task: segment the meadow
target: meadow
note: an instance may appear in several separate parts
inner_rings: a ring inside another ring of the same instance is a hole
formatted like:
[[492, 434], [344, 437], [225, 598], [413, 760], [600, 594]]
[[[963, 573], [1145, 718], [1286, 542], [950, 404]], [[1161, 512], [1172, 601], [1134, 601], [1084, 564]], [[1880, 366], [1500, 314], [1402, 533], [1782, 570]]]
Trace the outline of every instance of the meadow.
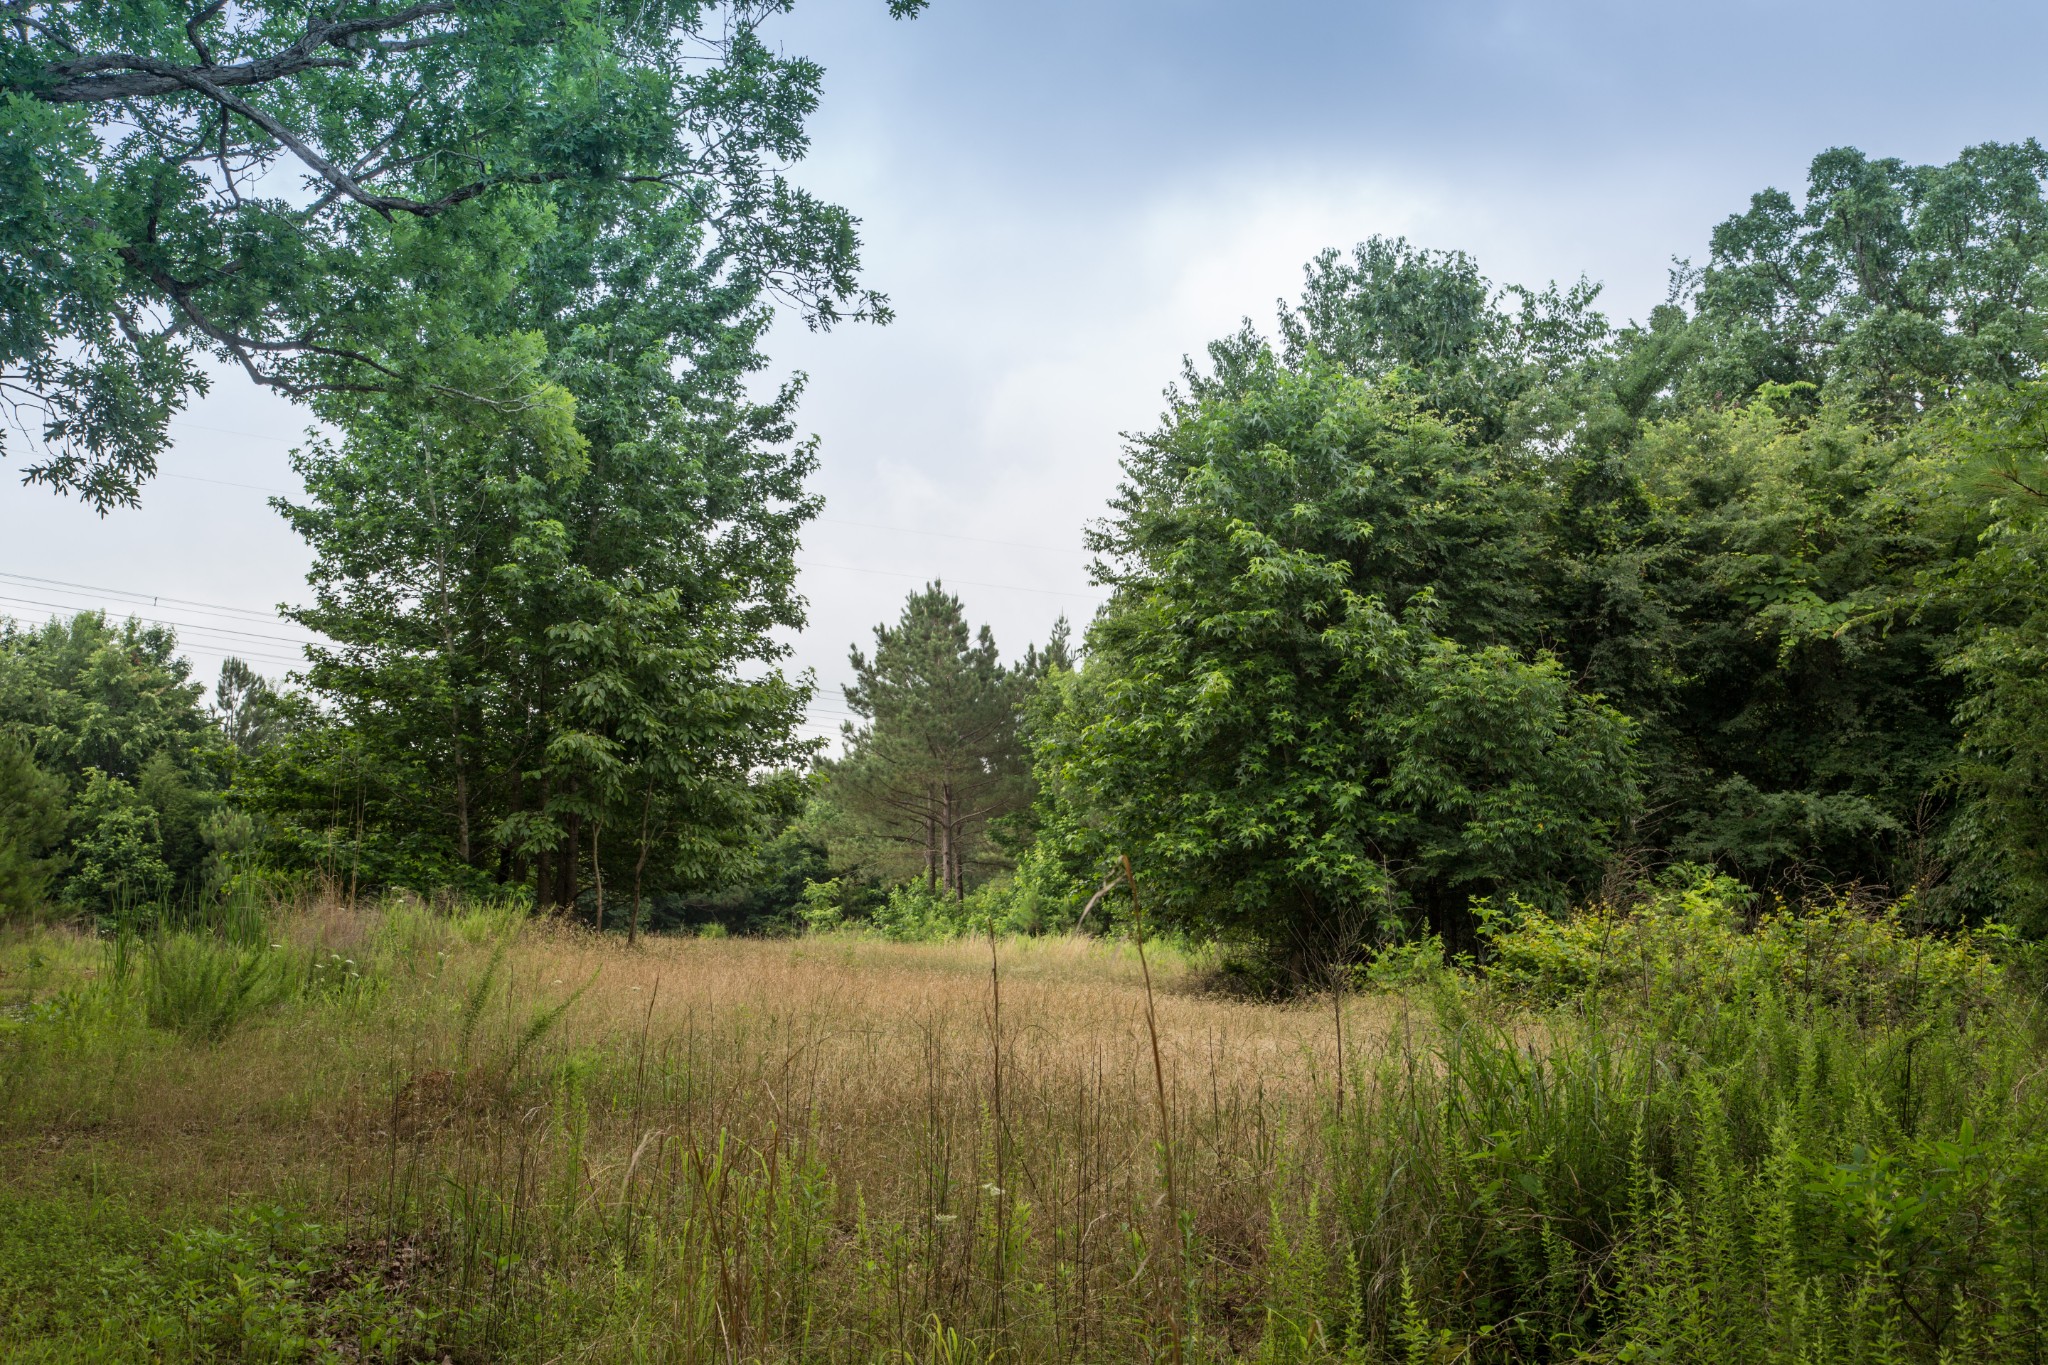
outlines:
[[2048, 1293], [2048, 1063], [2026, 954], [2004, 937], [1922, 938], [1893, 916], [1847, 908], [1743, 923], [1706, 887], [1632, 910], [1504, 929], [1484, 970], [1453, 971], [1425, 951], [1389, 955], [1353, 989], [1276, 1003], [1220, 995], [1204, 954], [1082, 937], [1002, 939], [983, 939], [897, 944], [842, 932], [768, 940], [653, 937], [634, 947], [489, 906], [307, 904], [206, 928], [111, 938], [44, 928], [0, 946], [0, 1339], [10, 1360], [890, 1361], [2041, 1360]]

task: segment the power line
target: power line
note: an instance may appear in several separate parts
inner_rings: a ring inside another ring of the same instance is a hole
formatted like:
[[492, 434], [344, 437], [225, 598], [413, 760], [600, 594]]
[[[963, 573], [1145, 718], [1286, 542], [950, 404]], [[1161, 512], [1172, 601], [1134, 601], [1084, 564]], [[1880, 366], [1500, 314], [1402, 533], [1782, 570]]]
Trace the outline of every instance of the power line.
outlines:
[[[913, 528], [824, 516], [811, 519], [817, 524], [837, 526], [903, 535], [914, 535], [970, 543], [1063, 554], [1073, 552], [1077, 547], [1061, 547]], [[163, 473], [160, 477], [253, 491], [281, 497], [305, 497], [305, 490], [290, 490], [189, 474]]]
[[[1104, 594], [1078, 592], [981, 581], [953, 579], [953, 583], [965, 586], [1077, 598], [1097, 602], [1104, 600]], [[944, 582], [943, 575], [937, 576], [856, 566], [830, 565], [798, 560], [799, 567], [839, 572], [853, 572], [930, 581], [934, 576]]]
[[[131, 612], [130, 616], [139, 621], [200, 633], [289, 646], [313, 645], [320, 642], [310, 640], [302, 641], [282, 636], [242, 631]], [[34, 607], [60, 612], [68, 611], [77, 612], [90, 609], [67, 603], [57, 603], [0, 594], [0, 601], [22, 606]]]
[[284, 437], [273, 432], [260, 433], [216, 427], [193, 422], [184, 419], [172, 418], [166, 424], [175, 426], [217, 434], [225, 434], [289, 444], [296, 438]]
[[185, 474], [165, 473], [162, 477], [255, 491], [273, 495], [290, 497], [303, 496], [303, 490], [297, 491], [278, 489], [239, 482]]
[[909, 528], [820, 516], [814, 519], [817, 523], [880, 531], [896, 534], [909, 534], [974, 543], [1036, 550], [1051, 553], [1071, 553], [1076, 547], [1058, 547], [919, 529]]
[[[826, 516], [811, 519], [816, 523], [905, 535], [915, 535], [963, 542], [1032, 550], [1050, 553], [1072, 553], [1078, 546], [1055, 546], [876, 523]], [[161, 477], [267, 493], [275, 496], [296, 497], [305, 495], [303, 489], [292, 490], [182, 473], [166, 472]], [[260, 437], [256, 434], [180, 423], [197, 429], [262, 439], [285, 440], [278, 437]]]
[[114, 597], [123, 597], [144, 601], [150, 605], [165, 603], [210, 612], [263, 620], [282, 620], [275, 610], [242, 607], [174, 597], [137, 590], [113, 588], [45, 578], [8, 571], [0, 571], [0, 579], [52, 588], [68, 589]]

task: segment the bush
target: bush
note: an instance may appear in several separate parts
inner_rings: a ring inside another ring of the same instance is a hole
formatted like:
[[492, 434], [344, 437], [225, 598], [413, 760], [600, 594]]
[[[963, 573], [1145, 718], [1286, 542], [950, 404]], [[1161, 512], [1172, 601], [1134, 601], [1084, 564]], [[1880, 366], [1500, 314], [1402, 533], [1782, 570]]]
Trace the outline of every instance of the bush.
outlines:
[[283, 949], [263, 946], [239, 947], [199, 933], [170, 932], [152, 937], [143, 961], [143, 987], [148, 1023], [197, 1040], [218, 1042], [246, 1019], [296, 995], [302, 982], [301, 963]]
[[797, 914], [808, 932], [820, 932], [836, 927], [844, 917], [841, 879], [836, 877], [825, 881], [805, 880]]
[[1511, 992], [1432, 992], [1433, 1026], [1389, 1034], [1335, 1136], [1341, 1153], [1340, 1244], [1348, 1249], [1357, 1335], [1381, 1350], [1428, 1342], [1412, 1359], [1766, 1362], [1817, 1360], [2036, 1361], [2048, 1327], [2048, 1142], [2037, 1033], [1981, 942], [1915, 937], [1892, 915], [1835, 908], [1802, 917], [1773, 911], [1745, 933], [1724, 886], [1699, 878], [1630, 912], [1600, 911], [1561, 924], [1534, 916], [1495, 926], [1490, 979]]
[[105, 913], [125, 913], [138, 906], [156, 903], [170, 894], [175, 878], [165, 859], [162, 834], [156, 811], [131, 784], [94, 768], [88, 772], [86, 786], [74, 805], [71, 819], [75, 866], [63, 892], [67, 900], [80, 908]]
[[1745, 912], [1754, 894], [1732, 880], [1698, 869], [1683, 869], [1633, 907], [1595, 907], [1563, 920], [1514, 904], [1504, 913], [1485, 907], [1486, 979], [1524, 1001], [1547, 1004], [1584, 999], [1605, 1009], [1668, 1008], [1678, 1002], [1753, 1000], [1766, 995], [1796, 996], [1849, 1011], [1864, 1022], [1893, 1022], [1941, 1013], [1963, 1019], [1988, 1007], [2000, 988], [2002, 971], [1993, 954], [2008, 936], [1994, 927], [1942, 938], [1915, 931], [1902, 904], [1874, 912], [1844, 901], [1802, 914], [1780, 905], [1745, 928]]
[[898, 941], [931, 941], [955, 937], [976, 927], [969, 912], [949, 893], [927, 889], [922, 883], [912, 882], [895, 887], [889, 893], [886, 901], [872, 912], [870, 922], [873, 928], [885, 938]]

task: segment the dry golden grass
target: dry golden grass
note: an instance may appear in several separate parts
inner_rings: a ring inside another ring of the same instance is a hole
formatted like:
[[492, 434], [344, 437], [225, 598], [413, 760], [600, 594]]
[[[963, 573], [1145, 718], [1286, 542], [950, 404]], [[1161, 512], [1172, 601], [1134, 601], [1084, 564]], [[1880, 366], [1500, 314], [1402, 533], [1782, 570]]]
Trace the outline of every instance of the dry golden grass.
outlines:
[[[362, 982], [275, 1012], [212, 1045], [131, 1029], [118, 1050], [38, 1072], [40, 1084], [9, 1095], [8, 1141], [23, 1180], [63, 1179], [87, 1168], [165, 1213], [277, 1200], [428, 1239], [454, 1293], [479, 1301], [531, 1292], [537, 1271], [586, 1285], [633, 1261], [676, 1282], [600, 1332], [600, 1356], [658, 1339], [673, 1358], [772, 1356], [836, 1342], [826, 1354], [858, 1358], [949, 1324], [1053, 1359], [1139, 1351], [1197, 1290], [1169, 1269], [1181, 1244], [1203, 1246], [1200, 1293], [1213, 1305], [1255, 1303], [1276, 1208], [1301, 1210], [1324, 1181], [1337, 1035], [1330, 1001], [1267, 1005], [1203, 994], [1190, 963], [1155, 952], [1156, 1006], [1172, 1133], [1162, 1143], [1139, 962], [1130, 945], [1063, 939], [1001, 941], [1001, 1033], [993, 1029], [989, 943], [898, 944], [838, 935], [785, 940], [651, 938], [638, 947], [546, 925], [436, 917], [415, 906], [360, 914], [326, 903], [300, 910], [277, 932], [282, 949], [354, 966]], [[1346, 1001], [1348, 1046], [1389, 1027], [1395, 1007], [1373, 997]], [[104, 969], [97, 944], [60, 942], [51, 989]], [[1183, 1226], [1165, 1208], [1162, 1161], [1171, 1152]], [[709, 1314], [651, 1306], [674, 1294], [710, 1299]]]
[[[1000, 943], [1000, 1028], [986, 942], [904, 946], [838, 935], [790, 941], [656, 940], [636, 949], [480, 908], [394, 904], [370, 914], [312, 905], [276, 922], [276, 948], [171, 936], [122, 974], [107, 942], [45, 931], [0, 939], [0, 1356], [38, 1361], [299, 1360], [799, 1362], [1259, 1361], [1261, 1365], [1360, 1365], [1398, 1360], [2039, 1361], [2047, 1290], [2042, 1027], [2024, 957], [2009, 971], [1971, 946], [1816, 918], [1795, 932], [1863, 946], [1787, 984], [1772, 942], [1669, 915], [1631, 922], [1646, 950], [1612, 960], [1619, 987], [1536, 1010], [1488, 976], [1421, 975], [1412, 993], [1344, 1001], [1347, 1081], [1339, 1088], [1333, 1003], [1259, 1004], [1202, 994], [1198, 965], [1159, 953], [1157, 1077], [1138, 961], [1129, 945], [1051, 940]], [[204, 982], [255, 980], [269, 1008], [223, 1032]], [[1499, 960], [1541, 964], [1556, 935], [1593, 929], [1527, 926]], [[1913, 1013], [1868, 1009], [1870, 981], [1905, 986]], [[1903, 1242], [1891, 1211], [1945, 1210]], [[1948, 987], [1923, 970], [1940, 953], [1966, 968]]]

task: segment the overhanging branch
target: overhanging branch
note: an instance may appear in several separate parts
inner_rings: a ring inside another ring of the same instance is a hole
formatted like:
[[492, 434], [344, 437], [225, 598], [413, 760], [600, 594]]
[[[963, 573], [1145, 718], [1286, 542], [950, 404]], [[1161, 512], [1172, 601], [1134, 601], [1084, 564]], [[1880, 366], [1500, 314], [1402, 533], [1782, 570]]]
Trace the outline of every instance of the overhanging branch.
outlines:
[[[158, 97], [208, 87], [220, 90], [262, 85], [315, 69], [353, 65], [357, 52], [364, 48], [387, 49], [374, 36], [452, 13], [455, 7], [446, 0], [435, 0], [390, 13], [339, 20], [313, 20], [297, 40], [274, 54], [225, 65], [210, 63], [182, 66], [138, 54], [118, 53], [80, 56], [48, 64], [45, 70], [55, 81], [31, 92], [38, 100], [51, 103], [83, 103]], [[409, 50], [430, 40], [416, 39], [388, 46], [388, 50]], [[325, 55], [330, 48], [344, 55]]]

